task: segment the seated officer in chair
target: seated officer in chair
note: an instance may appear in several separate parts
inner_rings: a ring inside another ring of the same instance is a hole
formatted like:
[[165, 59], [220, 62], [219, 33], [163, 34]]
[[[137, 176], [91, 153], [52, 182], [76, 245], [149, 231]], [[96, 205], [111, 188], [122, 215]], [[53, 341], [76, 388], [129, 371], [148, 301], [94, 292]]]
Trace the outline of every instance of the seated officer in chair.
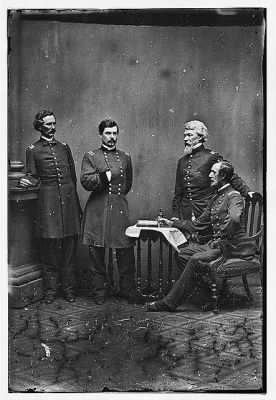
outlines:
[[179, 253], [176, 256], [176, 261], [179, 267], [183, 272], [164, 299], [146, 304], [147, 310], [155, 312], [162, 311], [175, 311], [175, 310], [187, 293], [190, 279], [192, 275], [201, 262], [209, 262], [219, 257], [222, 251], [221, 248], [226, 241], [231, 244], [231, 249], [228, 256], [249, 259], [254, 257], [256, 250], [255, 245], [246, 241], [239, 244], [240, 239], [246, 238], [244, 219], [244, 203], [241, 195], [231, 187], [230, 183], [234, 170], [232, 165], [226, 161], [221, 161], [214, 164], [209, 175], [211, 181], [211, 185], [216, 189], [216, 193], [213, 198], [209, 201], [206, 209], [196, 220], [192, 221], [187, 220], [177, 221], [171, 221], [166, 219], [162, 219], [162, 223], [178, 228], [187, 235], [202, 231], [209, 227], [212, 227], [212, 239], [207, 242], [202, 244], [195, 240], [191, 240], [188, 244], [181, 248]]

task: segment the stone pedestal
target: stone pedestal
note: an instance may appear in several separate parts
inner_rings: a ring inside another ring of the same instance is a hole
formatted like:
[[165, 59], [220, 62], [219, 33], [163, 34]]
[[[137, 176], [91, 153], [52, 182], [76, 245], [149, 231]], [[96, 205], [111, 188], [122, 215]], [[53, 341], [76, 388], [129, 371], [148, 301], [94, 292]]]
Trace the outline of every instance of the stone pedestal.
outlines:
[[39, 261], [39, 253], [38, 244], [34, 236], [34, 223], [36, 208], [36, 204], [38, 196], [38, 189], [31, 188], [29, 189], [17, 188], [17, 181], [14, 172], [11, 177], [9, 172], [8, 224], [8, 252], [9, 274], [9, 307], [23, 307], [38, 300], [42, 299], [43, 294], [42, 270]]

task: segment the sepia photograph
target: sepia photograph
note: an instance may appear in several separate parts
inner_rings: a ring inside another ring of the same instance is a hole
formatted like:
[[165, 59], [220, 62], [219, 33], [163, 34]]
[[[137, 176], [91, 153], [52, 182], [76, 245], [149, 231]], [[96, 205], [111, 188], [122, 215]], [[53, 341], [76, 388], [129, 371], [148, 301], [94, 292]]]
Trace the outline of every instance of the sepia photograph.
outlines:
[[191, 1], [188, 8], [113, 8], [18, 8], [11, 6], [5, 10], [7, 29], [7, 204], [8, 334], [8, 394], [84, 394], [110, 393], [162, 394], [267, 394], [267, 311], [267, 228], [266, 224], [267, 78], [267, 7], [193, 8]]

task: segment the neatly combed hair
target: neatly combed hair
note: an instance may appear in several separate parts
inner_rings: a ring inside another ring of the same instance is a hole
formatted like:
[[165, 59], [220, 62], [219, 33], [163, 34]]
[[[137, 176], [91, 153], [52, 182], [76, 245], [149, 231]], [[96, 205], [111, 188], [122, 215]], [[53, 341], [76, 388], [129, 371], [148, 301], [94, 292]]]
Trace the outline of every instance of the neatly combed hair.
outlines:
[[119, 134], [119, 127], [117, 123], [113, 120], [109, 119], [107, 119], [100, 122], [99, 127], [98, 127], [100, 135], [102, 135], [104, 131], [105, 128], [108, 128], [116, 126], [117, 127], [117, 131]]
[[48, 110], [41, 110], [36, 114], [35, 119], [33, 122], [33, 125], [36, 130], [40, 131], [40, 129], [43, 124], [44, 123], [43, 118], [47, 116], [55, 116], [53, 112]]
[[206, 126], [203, 122], [196, 120], [192, 120], [194, 121], [189, 121], [184, 125], [184, 129], [191, 130], [195, 130], [198, 135], [199, 136], [201, 137], [201, 141], [203, 142], [207, 141], [208, 137], [208, 130]]
[[220, 165], [219, 174], [220, 176], [224, 175], [224, 179], [227, 183], [230, 182], [232, 177], [234, 173], [234, 168], [232, 164], [230, 162], [226, 161], [221, 161], [217, 163]]

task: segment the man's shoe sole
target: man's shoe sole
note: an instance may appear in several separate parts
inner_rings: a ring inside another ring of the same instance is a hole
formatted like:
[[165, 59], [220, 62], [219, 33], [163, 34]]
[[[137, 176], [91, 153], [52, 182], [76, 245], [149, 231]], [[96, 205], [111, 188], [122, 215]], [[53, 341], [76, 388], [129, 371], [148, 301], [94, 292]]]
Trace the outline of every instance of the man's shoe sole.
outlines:
[[97, 299], [95, 298], [94, 300], [95, 304], [99, 305], [103, 305], [105, 303], [105, 299], [103, 298], [104, 299], [99, 298], [101, 299]]
[[159, 303], [157, 300], [156, 302], [146, 303], [146, 309], [151, 312], [173, 312], [176, 311], [164, 303]]

